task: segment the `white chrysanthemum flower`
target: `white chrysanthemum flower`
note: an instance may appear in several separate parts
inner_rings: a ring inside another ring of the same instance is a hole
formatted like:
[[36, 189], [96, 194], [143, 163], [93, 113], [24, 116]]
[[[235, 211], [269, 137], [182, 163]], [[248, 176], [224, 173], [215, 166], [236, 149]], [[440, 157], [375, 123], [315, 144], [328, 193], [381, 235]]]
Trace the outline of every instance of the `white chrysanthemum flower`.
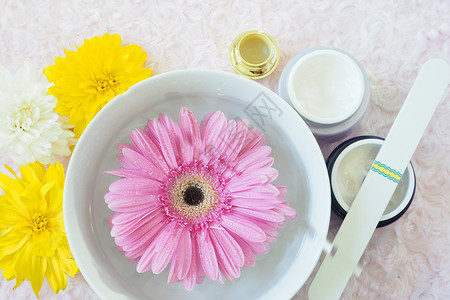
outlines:
[[68, 117], [62, 117], [54, 111], [57, 101], [55, 97], [47, 94], [50, 84], [43, 73], [35, 70], [30, 61], [26, 61], [21, 69], [13, 76], [7, 69], [0, 65], [0, 152], [6, 152], [15, 163], [23, 165], [37, 161], [43, 164], [53, 163], [61, 156], [67, 156], [71, 154], [70, 147], [75, 144], [74, 133], [70, 130], [73, 126], [67, 125]]

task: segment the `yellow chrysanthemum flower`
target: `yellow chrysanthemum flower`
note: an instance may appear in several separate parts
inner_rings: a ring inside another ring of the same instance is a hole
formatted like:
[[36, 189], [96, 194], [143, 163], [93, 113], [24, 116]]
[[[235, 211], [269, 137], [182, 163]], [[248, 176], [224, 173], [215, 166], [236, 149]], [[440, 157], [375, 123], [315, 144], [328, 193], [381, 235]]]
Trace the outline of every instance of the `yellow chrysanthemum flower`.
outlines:
[[5, 194], [0, 196], [0, 269], [4, 271], [2, 275], [8, 280], [16, 279], [15, 288], [21, 284], [25, 279], [30, 281], [37, 298], [45, 276], [55, 294], [66, 288], [68, 280], [66, 274], [73, 277], [79, 271], [70, 251], [64, 228], [62, 204], [64, 182], [65, 178], [63, 166], [58, 162], [54, 165], [49, 165], [48, 169], [40, 163], [36, 162], [20, 168], [22, 179], [16, 175], [12, 169], [6, 166], [16, 179], [0, 173], [0, 187]]
[[101, 37], [97, 36], [87, 40], [75, 51], [64, 50], [66, 57], [59, 57], [55, 58], [55, 64], [44, 69], [44, 73], [50, 82], [55, 84], [49, 88], [49, 94], [57, 97], [56, 111], [65, 116], [70, 116], [68, 124], [74, 124], [75, 137], [78, 138], [95, 115], [112, 99], [117, 95], [122, 93], [136, 83], [151, 76], [153, 70], [143, 67], [147, 54], [141, 47], [133, 44], [121, 47], [121, 36], [114, 34], [105, 34]]

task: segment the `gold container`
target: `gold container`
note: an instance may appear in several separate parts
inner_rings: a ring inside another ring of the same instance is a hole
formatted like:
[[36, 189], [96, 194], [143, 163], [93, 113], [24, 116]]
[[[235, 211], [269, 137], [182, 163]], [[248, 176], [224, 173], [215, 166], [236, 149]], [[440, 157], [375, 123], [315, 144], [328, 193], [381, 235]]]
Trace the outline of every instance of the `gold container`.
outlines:
[[271, 36], [264, 32], [252, 30], [254, 31], [245, 31], [236, 37], [231, 44], [229, 51], [229, 58], [233, 68], [238, 74], [251, 79], [261, 79], [271, 74], [275, 69], [279, 61], [279, 49], [276, 43]]

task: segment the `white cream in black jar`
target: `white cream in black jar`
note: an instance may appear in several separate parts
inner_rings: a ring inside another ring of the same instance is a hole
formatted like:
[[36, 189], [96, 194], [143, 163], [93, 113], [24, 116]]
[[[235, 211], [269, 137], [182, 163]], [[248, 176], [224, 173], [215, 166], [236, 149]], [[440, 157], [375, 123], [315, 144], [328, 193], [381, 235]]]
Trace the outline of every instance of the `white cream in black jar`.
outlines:
[[[382, 138], [374, 136], [359, 136], [346, 141], [341, 144], [332, 152], [327, 160], [327, 167], [330, 178], [331, 189], [332, 193], [332, 208], [335, 213], [344, 219], [356, 195], [376, 156], [384, 141]], [[414, 196], [416, 183], [414, 170], [412, 164], [409, 163], [394, 193], [379, 222], [378, 227], [381, 227], [390, 224], [402, 216], [406, 211], [410, 205]]]

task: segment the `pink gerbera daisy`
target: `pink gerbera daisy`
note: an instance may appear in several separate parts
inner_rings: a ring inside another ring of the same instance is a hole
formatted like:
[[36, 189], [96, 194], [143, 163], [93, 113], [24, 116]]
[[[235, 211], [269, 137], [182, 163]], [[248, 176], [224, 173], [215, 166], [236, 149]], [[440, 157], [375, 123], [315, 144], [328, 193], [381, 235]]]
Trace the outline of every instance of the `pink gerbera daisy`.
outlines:
[[112, 229], [111, 233], [119, 249], [132, 261], [137, 261], [137, 272], [144, 272], [151, 269], [155, 274], [162, 272], [170, 262], [169, 285], [180, 280], [188, 291], [204, 281], [205, 276], [223, 283], [220, 273], [230, 281], [240, 277], [240, 268], [255, 265], [255, 255], [269, 251], [268, 243], [274, 241], [278, 230], [285, 222], [285, 217], [293, 219], [297, 215], [283, 199], [287, 191], [286, 187], [270, 184], [279, 174], [272, 166], [271, 148], [264, 145], [264, 136], [255, 128], [249, 128], [247, 121], [227, 120], [223, 113], [219, 111], [206, 115], [200, 125], [192, 112], [186, 108], [180, 110], [180, 126], [162, 113], [158, 119], [149, 120], [145, 130], [135, 129], [130, 135], [133, 144], [120, 144], [119, 148], [122, 152], [117, 158], [123, 168], [108, 172], [123, 177], [111, 184], [104, 200], [115, 213], [109, 219]]

